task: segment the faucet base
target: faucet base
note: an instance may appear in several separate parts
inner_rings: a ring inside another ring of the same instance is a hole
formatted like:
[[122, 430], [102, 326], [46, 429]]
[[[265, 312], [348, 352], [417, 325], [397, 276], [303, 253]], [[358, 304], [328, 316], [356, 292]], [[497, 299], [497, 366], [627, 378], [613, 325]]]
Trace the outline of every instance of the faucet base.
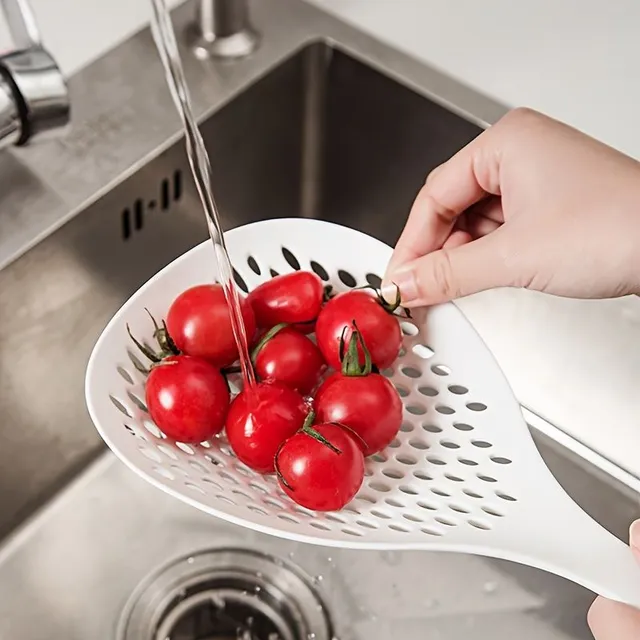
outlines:
[[197, 58], [203, 60], [213, 57], [223, 59], [238, 59], [249, 55], [255, 51], [260, 42], [260, 34], [251, 28], [247, 28], [227, 36], [217, 36], [213, 34], [204, 35], [195, 25], [191, 25], [187, 32], [187, 41]]

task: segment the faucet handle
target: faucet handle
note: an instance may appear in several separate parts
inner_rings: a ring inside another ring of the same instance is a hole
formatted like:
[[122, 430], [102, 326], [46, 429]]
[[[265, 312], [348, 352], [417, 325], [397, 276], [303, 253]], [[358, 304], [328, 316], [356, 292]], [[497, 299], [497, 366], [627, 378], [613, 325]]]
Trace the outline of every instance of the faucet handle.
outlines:
[[0, 146], [10, 138], [17, 145], [23, 145], [32, 137], [59, 131], [68, 124], [70, 117], [70, 103], [66, 82], [55, 60], [42, 45], [35, 17], [27, 0], [0, 0], [0, 6], [5, 14], [16, 49], [0, 56]]

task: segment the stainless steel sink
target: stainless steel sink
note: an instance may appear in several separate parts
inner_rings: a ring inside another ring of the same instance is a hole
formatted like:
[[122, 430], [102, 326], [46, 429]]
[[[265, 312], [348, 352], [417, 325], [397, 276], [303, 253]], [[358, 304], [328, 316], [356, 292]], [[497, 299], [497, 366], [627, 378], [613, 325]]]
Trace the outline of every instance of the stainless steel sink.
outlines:
[[[76, 127], [66, 140], [0, 157], [0, 211], [14, 211], [13, 219], [0, 219], [0, 300], [0, 403], [4, 418], [0, 427], [0, 534], [7, 536], [0, 550], [0, 637], [21, 640], [114, 638], [123, 607], [138, 583], [164, 563], [206, 549], [240, 545], [296, 564], [309, 578], [324, 600], [340, 640], [389, 638], [490, 639], [583, 640], [590, 637], [584, 617], [593, 595], [563, 580], [532, 569], [478, 558], [414, 553], [338, 552], [294, 544], [255, 534], [205, 516], [147, 486], [105, 452], [86, 414], [82, 391], [84, 370], [90, 350], [105, 323], [124, 300], [158, 269], [206, 237], [206, 228], [184, 155], [178, 125], [148, 31], [143, 31], [74, 77], [69, 85], [78, 98]], [[410, 203], [428, 171], [466, 143], [503, 112], [502, 107], [297, 0], [272, 0], [255, 4], [254, 18], [264, 38], [252, 57], [230, 63], [198, 60], [184, 51], [196, 109], [210, 154], [220, 208], [227, 228], [265, 218], [303, 215], [340, 222], [393, 244], [401, 229]], [[557, 442], [555, 428], [529, 413], [535, 437], [550, 468], [581, 505], [621, 538], [637, 510], [637, 494]], [[190, 2], [174, 13], [180, 29], [193, 17]]]

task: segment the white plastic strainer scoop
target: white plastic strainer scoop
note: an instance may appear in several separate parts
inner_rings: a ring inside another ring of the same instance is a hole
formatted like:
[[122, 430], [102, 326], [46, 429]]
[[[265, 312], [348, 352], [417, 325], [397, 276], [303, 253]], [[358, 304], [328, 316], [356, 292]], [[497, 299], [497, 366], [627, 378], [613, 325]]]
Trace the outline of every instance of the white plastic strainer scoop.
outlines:
[[[510, 387], [485, 344], [453, 303], [415, 313], [412, 321], [403, 321], [404, 349], [392, 370], [385, 371], [400, 392], [404, 405], [404, 422], [396, 440], [382, 453], [367, 460], [367, 476], [355, 500], [339, 513], [314, 513], [296, 505], [281, 492], [274, 476], [258, 476], [235, 458], [223, 436], [194, 447], [165, 439], [151, 421], [144, 404], [144, 376], [133, 366], [131, 357], [140, 357], [127, 336], [127, 322], [136, 336], [152, 340], [152, 328], [145, 307], [156, 317], [164, 317], [171, 302], [183, 289], [215, 279], [213, 245], [208, 240], [174, 261], [143, 286], [115, 315], [97, 342], [89, 362], [86, 380], [86, 396], [91, 417], [107, 445], [135, 472], [164, 491], [204, 511], [243, 526], [274, 535], [322, 545], [366, 549], [418, 549], [473, 553], [516, 561], [561, 575], [609, 598], [640, 606], [640, 571], [628, 547], [585, 514], [559, 486], [538, 453]], [[392, 249], [367, 235], [337, 225], [310, 219], [282, 219], [253, 223], [225, 234], [232, 263], [250, 289], [272, 276], [269, 272], [285, 273], [299, 267], [325, 273], [337, 291], [365, 284], [383, 274]]]

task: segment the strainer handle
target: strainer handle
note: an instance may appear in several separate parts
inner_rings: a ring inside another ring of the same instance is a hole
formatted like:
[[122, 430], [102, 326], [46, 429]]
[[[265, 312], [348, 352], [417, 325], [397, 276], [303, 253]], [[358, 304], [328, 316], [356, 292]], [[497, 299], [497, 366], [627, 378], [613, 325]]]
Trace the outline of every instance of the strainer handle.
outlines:
[[519, 523], [520, 541], [513, 530], [503, 539], [505, 549], [510, 547], [514, 554], [511, 558], [522, 562], [568, 579], [599, 595], [640, 609], [640, 565], [627, 545], [595, 521], [570, 499], [558, 501], [555, 506], [547, 501], [543, 514], [548, 522], [539, 522]]

